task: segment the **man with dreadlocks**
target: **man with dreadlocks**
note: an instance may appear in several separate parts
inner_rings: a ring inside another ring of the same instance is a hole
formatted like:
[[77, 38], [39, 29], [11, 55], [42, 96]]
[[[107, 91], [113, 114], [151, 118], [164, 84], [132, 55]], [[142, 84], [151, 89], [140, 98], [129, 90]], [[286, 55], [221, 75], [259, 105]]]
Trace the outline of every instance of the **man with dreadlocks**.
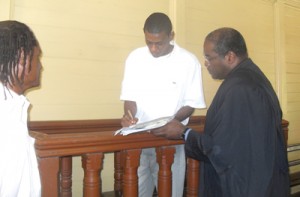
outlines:
[[36, 155], [34, 148], [34, 139], [29, 136], [27, 125], [27, 111], [30, 104], [23, 94], [28, 89], [34, 87], [39, 86], [40, 82], [40, 72], [42, 67], [40, 60], [41, 50], [33, 32], [25, 24], [15, 21], [1, 21], [0, 24], [0, 152], [1, 158], [0, 165], [0, 197], [37, 197], [41, 195], [41, 187]]

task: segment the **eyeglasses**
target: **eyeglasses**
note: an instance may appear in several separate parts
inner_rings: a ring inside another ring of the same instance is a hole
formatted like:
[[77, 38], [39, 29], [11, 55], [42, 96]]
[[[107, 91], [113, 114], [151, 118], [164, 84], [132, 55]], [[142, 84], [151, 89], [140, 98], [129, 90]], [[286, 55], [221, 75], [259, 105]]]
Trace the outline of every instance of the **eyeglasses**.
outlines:
[[215, 59], [219, 58], [219, 55], [215, 55], [217, 56], [207, 57], [209, 56], [204, 56], [205, 60], [205, 61], [210, 62], [214, 60]]

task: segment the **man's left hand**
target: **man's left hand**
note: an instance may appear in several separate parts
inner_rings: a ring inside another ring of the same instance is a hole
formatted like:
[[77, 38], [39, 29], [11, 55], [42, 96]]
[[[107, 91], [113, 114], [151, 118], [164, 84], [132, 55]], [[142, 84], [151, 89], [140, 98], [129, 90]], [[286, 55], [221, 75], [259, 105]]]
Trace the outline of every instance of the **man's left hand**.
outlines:
[[173, 139], [175, 140], [182, 139], [181, 137], [184, 130], [185, 130], [185, 126], [180, 122], [177, 120], [174, 119], [172, 120], [164, 126], [156, 129], [151, 130], [151, 133], [155, 135], [156, 136], [164, 137], [168, 139]]

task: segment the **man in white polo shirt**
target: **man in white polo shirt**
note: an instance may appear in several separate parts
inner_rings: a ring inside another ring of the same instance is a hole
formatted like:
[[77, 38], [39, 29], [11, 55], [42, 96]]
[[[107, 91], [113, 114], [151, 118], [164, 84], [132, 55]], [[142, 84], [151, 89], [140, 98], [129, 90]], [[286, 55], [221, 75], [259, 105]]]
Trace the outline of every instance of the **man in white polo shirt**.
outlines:
[[[144, 30], [146, 46], [137, 49], [130, 53], [126, 61], [125, 70], [120, 99], [124, 101], [124, 115], [121, 122], [124, 127], [137, 123], [140, 123], [167, 116], [172, 116], [183, 124], [187, 124], [190, 116], [194, 111], [195, 108], [206, 108], [205, 104], [202, 87], [201, 66], [195, 55], [180, 47], [174, 41], [174, 33], [172, 28], [172, 24], [168, 16], [162, 13], [153, 13], [146, 20], [144, 26]], [[138, 168], [139, 186], [139, 197], [149, 197], [153, 195], [154, 188], [157, 184], [158, 165], [156, 161], [156, 157], [155, 148], [148, 148], [142, 150], [139, 169]], [[184, 185], [185, 171], [185, 157], [183, 145], [177, 145], [174, 161], [172, 167], [173, 180], [172, 187], [172, 197], [182, 197]]]

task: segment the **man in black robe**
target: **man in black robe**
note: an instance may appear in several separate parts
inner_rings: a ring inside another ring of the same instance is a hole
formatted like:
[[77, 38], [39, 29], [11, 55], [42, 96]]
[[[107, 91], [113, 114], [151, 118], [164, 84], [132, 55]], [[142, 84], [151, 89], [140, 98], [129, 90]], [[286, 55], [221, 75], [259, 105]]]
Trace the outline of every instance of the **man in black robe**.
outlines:
[[278, 99], [269, 81], [259, 68], [248, 56], [247, 49], [244, 39], [239, 32], [231, 28], [220, 28], [207, 35], [204, 44], [205, 65], [213, 78], [223, 80], [207, 112], [204, 132], [200, 133], [186, 127], [174, 120], [163, 127], [152, 131], [153, 135], [162, 136], [172, 139], [184, 138], [186, 155], [197, 160], [201, 161], [201, 172], [199, 192], [199, 196], [210, 197], [289, 197], [289, 187], [288, 164], [285, 141], [281, 125], [282, 113]]

